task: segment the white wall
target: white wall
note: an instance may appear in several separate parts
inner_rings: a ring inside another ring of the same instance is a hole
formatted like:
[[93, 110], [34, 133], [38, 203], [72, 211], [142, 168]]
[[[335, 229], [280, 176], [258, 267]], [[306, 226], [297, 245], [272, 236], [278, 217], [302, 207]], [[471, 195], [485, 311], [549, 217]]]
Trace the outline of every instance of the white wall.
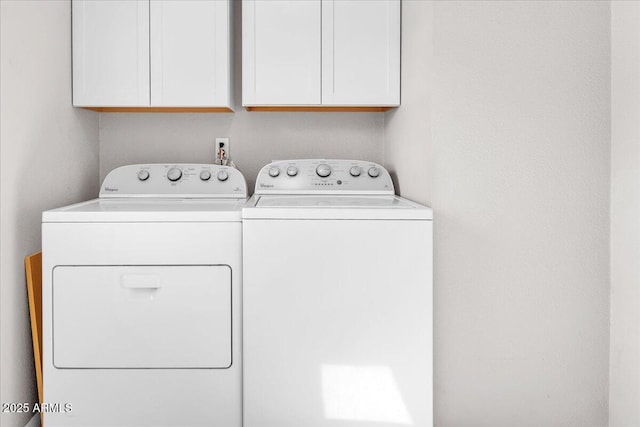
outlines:
[[393, 176], [397, 192], [410, 199], [429, 205], [431, 201], [433, 176], [432, 160], [431, 117], [433, 87], [431, 77], [433, 70], [433, 4], [429, 1], [403, 1], [402, 6], [402, 22], [401, 107], [385, 113], [385, 123], [384, 156], [385, 166]]
[[612, 79], [611, 96], [611, 277], [611, 339], [610, 372], [610, 427], [640, 426], [640, 123], [640, 2], [615, 2], [611, 6], [612, 39], [611, 44]]
[[241, 105], [241, 3], [237, 0], [234, 4], [235, 76], [235, 114], [190, 114], [100, 113], [100, 172], [101, 180], [111, 169], [125, 164], [155, 162], [196, 162], [205, 163], [213, 161], [215, 137], [226, 136], [231, 137], [230, 146], [231, 157], [245, 176], [252, 192], [255, 177], [262, 166], [275, 159], [324, 157], [329, 158], [352, 158], [382, 162], [383, 152], [384, 113], [322, 113], [312, 112], [290, 113], [264, 112], [247, 112]]
[[[1, 220], [0, 267], [0, 334], [0, 402], [36, 402], [34, 366], [24, 273], [23, 257], [40, 249], [40, 215], [43, 210], [93, 197], [98, 190], [98, 126], [96, 113], [71, 108], [70, 1], [11, 1], [1, 0], [0, 5], [1, 56], [0, 77], [1, 106], [0, 131], [0, 216]], [[31, 416], [2, 413], [0, 423], [4, 427], [24, 426]]]
[[[421, 58], [403, 56], [403, 69], [417, 61], [424, 70], [422, 75], [404, 71], [402, 105], [397, 113], [387, 113], [385, 151], [399, 178], [402, 193], [431, 203], [435, 212], [435, 418], [438, 426], [560, 426], [603, 427], [608, 423], [609, 220], [610, 12], [606, 2], [435, 2], [430, 5], [403, 2], [403, 52], [421, 51]], [[415, 14], [433, 25], [433, 35], [425, 37]], [[417, 106], [430, 103], [428, 117]], [[396, 161], [400, 159], [419, 157], [420, 161]], [[406, 184], [414, 176], [420, 182]], [[430, 189], [430, 194], [421, 193], [421, 188]]]

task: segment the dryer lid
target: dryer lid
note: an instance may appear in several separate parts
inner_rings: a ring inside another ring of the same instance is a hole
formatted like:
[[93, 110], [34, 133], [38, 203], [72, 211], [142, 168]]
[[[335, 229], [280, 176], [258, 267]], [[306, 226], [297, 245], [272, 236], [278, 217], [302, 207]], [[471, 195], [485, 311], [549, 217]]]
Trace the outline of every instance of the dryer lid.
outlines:
[[214, 222], [218, 221], [233, 222], [241, 222], [241, 210], [247, 199], [190, 199], [178, 198], [174, 199], [160, 198], [110, 198], [108, 199], [97, 199], [43, 212], [42, 218], [43, 222], [184, 222]]

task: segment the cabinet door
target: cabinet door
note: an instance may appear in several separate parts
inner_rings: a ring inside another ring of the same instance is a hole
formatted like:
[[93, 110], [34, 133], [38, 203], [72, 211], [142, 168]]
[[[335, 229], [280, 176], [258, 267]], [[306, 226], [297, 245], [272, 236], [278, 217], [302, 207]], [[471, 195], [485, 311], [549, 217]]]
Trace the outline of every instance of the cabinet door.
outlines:
[[150, 101], [149, 90], [149, 1], [113, 0], [74, 0], [72, 4], [73, 92], [73, 106], [148, 106]]
[[230, 0], [205, 1], [165, 0], [151, 0], [150, 26], [151, 42], [151, 106], [192, 107], [202, 107], [213, 106], [230, 107]]
[[243, 0], [243, 105], [319, 105], [321, 101], [321, 0], [291, 0], [283, 1]]
[[400, 0], [322, 0], [322, 105], [379, 106], [396, 106], [400, 104]]

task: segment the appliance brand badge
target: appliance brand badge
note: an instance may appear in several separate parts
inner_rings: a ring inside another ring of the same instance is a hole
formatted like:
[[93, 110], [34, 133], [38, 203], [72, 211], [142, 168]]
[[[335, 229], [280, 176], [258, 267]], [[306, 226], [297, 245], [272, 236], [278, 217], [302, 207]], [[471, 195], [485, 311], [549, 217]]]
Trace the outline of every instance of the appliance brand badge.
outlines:
[[119, 190], [116, 188], [105, 187], [104, 190], [104, 191], [109, 192], [116, 192]]
[[262, 188], [272, 188], [275, 186], [272, 184], [267, 184], [261, 183], [260, 186]]

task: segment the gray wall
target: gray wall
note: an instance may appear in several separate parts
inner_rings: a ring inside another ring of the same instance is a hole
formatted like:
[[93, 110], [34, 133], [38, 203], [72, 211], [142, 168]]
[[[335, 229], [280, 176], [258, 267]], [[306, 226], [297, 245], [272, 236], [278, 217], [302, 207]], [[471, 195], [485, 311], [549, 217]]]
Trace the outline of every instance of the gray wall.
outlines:
[[[609, 330], [609, 182], [610, 10], [606, 2], [435, 2], [431, 5], [403, 2], [403, 52], [419, 50], [415, 43], [424, 43], [421, 59], [403, 55], [403, 67], [418, 61], [425, 74], [403, 73], [403, 105], [397, 113], [387, 113], [385, 148], [405, 194], [420, 200], [430, 200], [435, 211], [435, 415], [437, 426], [607, 426]], [[423, 30], [415, 13], [434, 24], [432, 38], [418, 40]], [[390, 150], [408, 158], [419, 156], [422, 162], [394, 162]], [[418, 110], [421, 103], [430, 103], [429, 113]], [[421, 180], [406, 186], [404, 178]]]
[[611, 339], [610, 384], [610, 427], [640, 426], [640, 183], [640, 2], [612, 2], [612, 67], [611, 192]]
[[241, 104], [241, 2], [234, 3], [234, 16], [235, 114], [190, 114], [100, 113], [100, 175], [101, 179], [113, 168], [130, 163], [161, 162], [211, 162], [214, 157], [214, 137], [230, 136], [230, 153], [233, 160], [244, 174], [252, 192], [254, 180], [260, 168], [272, 160], [315, 157], [364, 159], [382, 163], [383, 157], [384, 113], [322, 113], [312, 112], [290, 113], [246, 112]]
[[247, 179], [252, 193], [254, 180], [260, 168], [272, 160], [292, 158], [309, 158], [316, 157], [365, 159], [382, 162], [383, 125], [383, 113], [283, 113], [249, 112], [240, 109], [234, 114], [188, 114], [100, 113], [100, 161], [101, 179], [113, 168], [126, 164], [153, 162], [181, 162], [208, 163], [214, 160], [214, 142], [216, 136], [230, 136], [230, 155]]
[[[40, 214], [43, 210], [94, 197], [98, 188], [98, 114], [71, 108], [70, 29], [70, 1], [6, 1], [0, 2], [0, 42], [1, 59], [0, 72], [1, 111], [0, 124], [0, 310], [1, 314], [0, 337], [0, 402], [36, 402], [34, 369], [24, 270], [24, 256], [40, 250]], [[30, 415], [3, 414], [0, 423], [3, 427], [24, 426]]]
[[431, 1], [403, 1], [402, 6], [402, 22], [401, 107], [385, 113], [385, 127], [384, 154], [385, 166], [392, 174], [396, 188], [403, 196], [431, 206], [433, 179], [431, 122], [433, 86], [431, 77], [434, 63], [433, 52], [433, 5]]

